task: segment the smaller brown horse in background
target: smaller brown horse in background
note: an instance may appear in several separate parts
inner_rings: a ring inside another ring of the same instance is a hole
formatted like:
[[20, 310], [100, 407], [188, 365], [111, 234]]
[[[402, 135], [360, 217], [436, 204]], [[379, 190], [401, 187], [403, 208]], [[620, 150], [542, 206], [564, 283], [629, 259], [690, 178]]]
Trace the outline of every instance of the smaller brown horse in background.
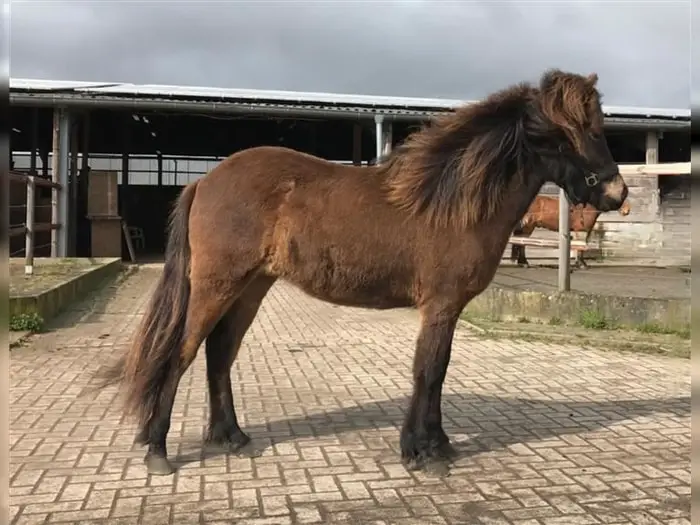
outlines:
[[[552, 231], [559, 232], [559, 197], [537, 195], [514, 231], [514, 235], [529, 237], [537, 227]], [[587, 233], [584, 241], [588, 242], [594, 226], [599, 216], [602, 212], [590, 204], [570, 206], [570, 231]], [[525, 246], [513, 244], [510, 259], [513, 261], [517, 260], [517, 265], [530, 266], [525, 254]], [[631, 207], [627, 199], [618, 210], [621, 216], [626, 216], [630, 213]], [[587, 267], [582, 251], [578, 251], [575, 263], [576, 268], [582, 266]]]

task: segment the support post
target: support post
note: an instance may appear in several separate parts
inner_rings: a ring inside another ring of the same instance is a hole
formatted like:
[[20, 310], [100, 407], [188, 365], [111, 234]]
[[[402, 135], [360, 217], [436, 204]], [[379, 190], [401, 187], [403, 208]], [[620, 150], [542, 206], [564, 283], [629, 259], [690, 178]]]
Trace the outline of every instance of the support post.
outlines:
[[90, 129], [90, 114], [87, 110], [83, 115], [83, 120], [81, 148], [81, 174], [86, 173], [88, 168], [89, 155]]
[[649, 131], [646, 136], [646, 151], [645, 164], [658, 164], [658, 149], [659, 137], [657, 131]]
[[387, 121], [384, 127], [384, 133], [382, 139], [382, 155], [387, 156], [391, 153], [393, 141], [393, 125], [391, 121]]
[[374, 119], [375, 121], [375, 146], [376, 144], [375, 153], [376, 159], [375, 163], [378, 164], [380, 160], [383, 155], [383, 129], [384, 115], [375, 115]]
[[131, 143], [131, 131], [132, 119], [131, 114], [127, 112], [125, 115], [125, 119], [123, 133], [122, 166], [122, 180], [121, 184], [124, 186], [129, 186], [129, 155]]
[[58, 229], [52, 230], [51, 257], [66, 257], [67, 253], [68, 231], [67, 225], [68, 221], [69, 187], [69, 160], [70, 116], [66, 108], [55, 108], [54, 113], [52, 172], [52, 180], [61, 185], [60, 190], [52, 187], [52, 223], [60, 225]]
[[30, 166], [30, 175], [37, 175], [37, 162], [38, 140], [38, 107], [32, 108], [31, 121], [31, 128], [30, 132], [31, 136], [31, 141]]
[[89, 171], [90, 119], [90, 114], [87, 109], [82, 115], [81, 138], [81, 162], [78, 178], [76, 212], [76, 255], [84, 256], [90, 253], [90, 232], [89, 223], [86, 219], [87, 215], [87, 202], [89, 191]]
[[[646, 136], [646, 141], [645, 164], [658, 164], [659, 160], [658, 154], [659, 140], [659, 133], [656, 131], [649, 131]], [[660, 203], [659, 180], [659, 175], [654, 176], [653, 197], [653, 208], [652, 212], [654, 217], [658, 216], [661, 203]]]
[[83, 114], [81, 136], [81, 151], [80, 168], [78, 178], [79, 184], [78, 199], [86, 200], [89, 176], [89, 154], [90, 132], [90, 115], [87, 111]]
[[392, 148], [392, 127], [391, 122], [387, 122], [384, 126], [384, 115], [375, 115], [376, 152], [377, 161], [375, 162], [379, 163], [381, 158], [389, 154]]
[[27, 177], [26, 211], [25, 254], [25, 275], [33, 275], [34, 247], [34, 233], [35, 219], [34, 215], [35, 209], [35, 177], [33, 173]]
[[571, 248], [570, 239], [570, 220], [569, 201], [565, 191], [560, 188], [559, 193], [559, 223], [558, 227], [559, 243], [558, 283], [558, 288], [560, 292], [570, 290], [570, 252]]
[[[56, 108], [53, 112], [52, 145], [51, 166], [51, 177], [53, 182], [57, 183], [59, 180], [59, 160], [60, 138], [60, 109]], [[51, 189], [51, 224], [59, 224], [59, 190], [55, 187]], [[51, 257], [58, 257], [59, 245], [59, 231], [55, 229], [51, 229]]]
[[356, 166], [360, 166], [362, 163], [362, 126], [359, 122], [355, 122], [353, 126], [353, 164]]
[[157, 153], [157, 183], [158, 187], [161, 187], [163, 183], [163, 156], [161, 151], [159, 150]]
[[70, 158], [68, 206], [68, 237], [69, 241], [67, 251], [68, 256], [76, 256], [77, 240], [77, 212], [78, 190], [78, 168], [79, 124], [77, 118], [71, 122], [70, 145]]
[[39, 154], [42, 161], [42, 176], [47, 180], [49, 176], [49, 149], [40, 149]]

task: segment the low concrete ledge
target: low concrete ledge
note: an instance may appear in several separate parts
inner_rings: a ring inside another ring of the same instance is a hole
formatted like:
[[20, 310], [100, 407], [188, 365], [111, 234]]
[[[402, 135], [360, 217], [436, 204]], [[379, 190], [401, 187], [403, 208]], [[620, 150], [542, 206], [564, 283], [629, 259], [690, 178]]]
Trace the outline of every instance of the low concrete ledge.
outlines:
[[564, 292], [548, 293], [538, 291], [514, 289], [492, 285], [470, 302], [464, 313], [495, 320], [503, 320], [524, 318], [546, 322], [556, 318], [564, 323], [576, 323], [585, 312], [594, 312], [601, 317], [619, 326], [633, 328], [645, 325], [654, 325], [668, 330], [679, 331], [688, 331], [690, 326], [690, 299], [631, 297], [573, 292]]
[[117, 276], [123, 267], [121, 258], [90, 258], [88, 259], [76, 259], [81, 267], [75, 275], [68, 276], [67, 279], [44, 290], [37, 290], [31, 293], [23, 293], [11, 294], [9, 302], [9, 313], [10, 317], [18, 315], [35, 313], [39, 315], [46, 321], [61, 313], [65, 308], [87, 294], [99, 288], [106, 280]]

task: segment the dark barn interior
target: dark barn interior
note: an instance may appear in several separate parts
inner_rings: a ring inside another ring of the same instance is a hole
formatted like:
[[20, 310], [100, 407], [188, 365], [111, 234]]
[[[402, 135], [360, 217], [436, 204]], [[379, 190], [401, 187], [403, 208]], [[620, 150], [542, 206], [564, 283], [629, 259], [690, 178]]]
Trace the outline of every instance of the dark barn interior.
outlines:
[[[372, 162], [376, 155], [374, 120], [339, 119], [333, 120], [253, 117], [234, 115], [194, 114], [167, 112], [91, 109], [89, 113], [89, 124], [79, 126], [78, 138], [81, 148], [87, 147], [90, 167], [101, 154], [121, 157], [118, 170], [122, 171], [125, 165], [123, 155], [128, 152], [130, 176], [119, 184], [119, 212], [129, 225], [143, 229], [145, 245], [136, 247], [139, 258], [161, 255], [164, 251], [166, 221], [171, 204], [187, 181], [167, 173], [168, 160], [186, 162], [185, 157], [201, 157], [213, 162], [242, 149], [262, 145], [283, 145], [331, 160], [351, 162], [358, 154], [363, 163]], [[47, 156], [52, 147], [52, 126], [53, 112], [51, 108], [11, 107], [11, 152], [29, 152], [34, 145], [39, 152], [36, 163], [38, 174], [48, 175]], [[644, 163], [646, 130], [610, 129], [607, 134], [613, 155], [619, 163]], [[686, 131], [665, 132], [659, 143], [659, 162], [684, 162], [690, 157], [690, 136]], [[90, 256], [90, 225], [87, 217], [87, 186], [79, 180], [78, 195], [76, 256]], [[421, 126], [420, 122], [397, 121], [392, 124], [392, 143], [399, 144], [412, 130]], [[660, 187], [683, 185], [685, 177], [661, 176]], [[145, 155], [153, 157], [146, 168], [140, 167], [135, 174], [135, 159]], [[36, 246], [46, 246], [50, 240], [50, 232], [37, 234]], [[11, 253], [17, 252], [23, 246], [24, 238], [12, 238]], [[359, 152], [355, 147], [356, 124], [362, 128]], [[51, 190], [46, 190], [39, 195], [40, 201], [50, 203]], [[16, 213], [10, 219], [11, 224], [21, 223], [23, 218]], [[36, 251], [36, 256], [47, 256], [46, 247]], [[75, 112], [80, 123], [88, 112]], [[11, 192], [23, 192], [25, 187], [18, 184]], [[127, 246], [123, 241], [122, 252], [128, 258]], [[149, 176], [151, 183], [142, 183], [143, 176]]]
[[[354, 152], [355, 124], [361, 126], [360, 158], [363, 163], [371, 162], [375, 157], [374, 122], [344, 119], [335, 120], [249, 117], [232, 115], [188, 114], [165, 112], [140, 112], [94, 109], [89, 111], [87, 144], [82, 135], [85, 128], [80, 126], [79, 143], [86, 144], [90, 166], [94, 165], [94, 158], [101, 155], [122, 156], [126, 153], [130, 155], [129, 170], [133, 171], [134, 158], [145, 155], [157, 157], [148, 170], [140, 169], [139, 175], [151, 174], [158, 183], [145, 184], [135, 180], [133, 174], [119, 184], [119, 212], [129, 225], [142, 228], [146, 241], [144, 247], [136, 250], [139, 256], [161, 255], [165, 246], [165, 227], [170, 206], [187, 180], [167, 180], [166, 159], [185, 160], [187, 156], [216, 160], [246, 148], [263, 145], [281, 145], [337, 161], [352, 161]], [[45, 160], [52, 146], [52, 131], [53, 113], [51, 108], [12, 107], [11, 115], [13, 132], [11, 136], [11, 151], [31, 152], [33, 143], [37, 149], [37, 172], [48, 177], [51, 164]], [[79, 183], [76, 256], [90, 256], [90, 226], [86, 214], [87, 188]], [[398, 122], [393, 125], [393, 143], [400, 142], [417, 124]], [[46, 246], [50, 239], [50, 232], [37, 233], [37, 245]], [[22, 249], [23, 239], [17, 238], [11, 247], [15, 252]], [[23, 219], [19, 209], [10, 222], [18, 225]], [[24, 192], [24, 186], [18, 184], [13, 192]], [[128, 251], [124, 241], [121, 252], [128, 258]], [[50, 202], [50, 193], [48, 189], [43, 196]], [[48, 256], [41, 250], [37, 250], [36, 256]], [[78, 120], [83, 120], [85, 113], [77, 113]], [[37, 131], [33, 137], [34, 122]]]

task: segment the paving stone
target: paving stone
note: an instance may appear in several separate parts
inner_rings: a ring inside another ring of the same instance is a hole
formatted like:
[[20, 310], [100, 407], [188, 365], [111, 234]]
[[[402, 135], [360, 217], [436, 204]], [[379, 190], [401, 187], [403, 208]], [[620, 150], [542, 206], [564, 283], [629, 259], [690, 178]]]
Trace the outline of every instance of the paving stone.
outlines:
[[313, 299], [284, 283], [274, 285], [247, 335], [232, 374], [239, 422], [265, 450], [259, 458], [201, 455], [201, 442], [209, 413], [203, 351], [182, 380], [175, 403], [168, 448], [179, 469], [172, 477], [148, 477], [142, 464], [143, 450], [133, 444], [134, 424], [122, 417], [115, 387], [97, 394], [81, 395], [97, 371], [127, 347], [162, 268], [147, 264], [119, 285], [85, 301], [56, 321], [54, 330], [33, 337], [11, 352], [11, 523], [192, 524], [446, 524], [565, 525], [642, 523], [671, 525], [690, 524], [690, 363], [686, 360], [545, 343], [482, 339], [461, 326], [457, 331], [443, 396], [443, 423], [460, 452], [447, 478], [406, 471], [398, 456], [398, 434], [411, 390], [411, 362], [419, 315], [411, 310], [375, 311], [333, 306]]

